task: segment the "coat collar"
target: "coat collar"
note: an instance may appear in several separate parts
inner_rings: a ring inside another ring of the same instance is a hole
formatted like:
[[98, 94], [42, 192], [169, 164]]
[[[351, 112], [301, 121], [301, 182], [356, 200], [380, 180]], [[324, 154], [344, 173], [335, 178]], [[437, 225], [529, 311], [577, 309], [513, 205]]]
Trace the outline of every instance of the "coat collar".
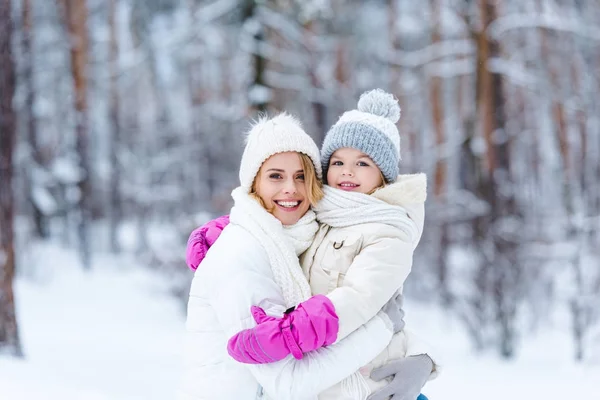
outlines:
[[374, 192], [372, 195], [377, 198], [390, 204], [404, 206], [412, 204], [420, 204], [425, 202], [427, 195], [427, 183], [426, 174], [422, 173], [418, 173], [414, 174], [408, 174], [400, 175], [396, 181]]

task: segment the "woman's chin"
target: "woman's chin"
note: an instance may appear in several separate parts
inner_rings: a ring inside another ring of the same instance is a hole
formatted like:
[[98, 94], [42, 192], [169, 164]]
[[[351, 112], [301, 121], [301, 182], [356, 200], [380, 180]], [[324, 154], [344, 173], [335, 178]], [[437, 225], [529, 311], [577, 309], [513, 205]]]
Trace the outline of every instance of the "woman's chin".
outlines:
[[303, 208], [292, 211], [294, 212], [288, 211], [283, 211], [276, 208], [272, 214], [284, 225], [293, 225], [297, 223], [304, 215], [308, 210]]
[[296, 224], [299, 220], [301, 216], [286, 215], [281, 215], [278, 213], [274, 213], [274, 216], [284, 225], [292, 225]]

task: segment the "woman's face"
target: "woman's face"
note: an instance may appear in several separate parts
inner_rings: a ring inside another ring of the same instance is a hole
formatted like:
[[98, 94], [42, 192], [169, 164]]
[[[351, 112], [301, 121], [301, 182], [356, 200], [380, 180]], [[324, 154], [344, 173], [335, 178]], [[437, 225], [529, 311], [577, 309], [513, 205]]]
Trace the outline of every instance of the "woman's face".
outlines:
[[310, 204], [306, 197], [306, 187], [304, 179], [304, 173], [299, 154], [295, 152], [276, 153], [263, 163], [258, 173], [256, 183], [256, 193], [262, 200], [266, 208], [284, 225], [294, 225], [308, 211]]
[[366, 194], [371, 193], [374, 189], [384, 184], [380, 170], [370, 157], [358, 150], [351, 148], [342, 148], [335, 151], [331, 157], [329, 164], [327, 175], [327, 182], [329, 186], [342, 190], [362, 193]]

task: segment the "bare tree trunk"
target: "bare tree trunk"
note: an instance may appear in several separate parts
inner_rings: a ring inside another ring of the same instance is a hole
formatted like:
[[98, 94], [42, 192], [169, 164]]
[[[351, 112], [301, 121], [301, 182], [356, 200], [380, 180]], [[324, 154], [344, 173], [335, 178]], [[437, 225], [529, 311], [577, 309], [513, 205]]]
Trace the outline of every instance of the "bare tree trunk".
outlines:
[[[313, 93], [321, 89], [323, 86], [319, 80], [317, 72], [319, 54], [318, 53], [318, 46], [314, 43], [316, 35], [315, 32], [315, 27], [319, 23], [315, 21], [310, 21], [305, 24], [305, 45], [309, 53], [310, 65], [308, 72], [312, 87]], [[328, 129], [327, 112], [327, 106], [317, 98], [315, 98], [314, 93], [311, 101], [315, 123], [317, 131], [315, 137], [315, 142], [321, 144], [323, 141]]]
[[497, 6], [494, 0], [487, 0], [480, 3], [480, 13], [483, 28], [478, 37], [478, 68], [477, 91], [480, 121], [482, 121], [483, 134], [486, 145], [486, 172], [483, 176], [486, 189], [482, 196], [490, 206], [490, 229], [485, 234], [493, 243], [493, 251], [492, 258], [486, 261], [493, 263], [492, 274], [492, 289], [497, 325], [499, 329], [499, 350], [501, 355], [506, 358], [514, 357], [516, 337], [516, 327], [515, 322], [520, 290], [522, 269], [517, 258], [517, 238], [518, 230], [507, 232], [499, 232], [500, 226], [508, 218], [515, 222], [518, 218], [511, 177], [509, 139], [506, 133], [505, 101], [502, 78], [500, 74], [489, 70], [489, 61], [501, 56], [500, 43], [487, 35], [487, 28], [497, 17]]
[[[214, 150], [214, 137], [206, 131], [209, 124], [209, 116], [202, 109], [203, 105], [209, 101], [209, 94], [210, 88], [205, 87], [202, 77], [203, 69], [202, 60], [198, 57], [190, 57], [187, 65], [188, 77], [188, 85], [190, 92], [190, 100], [193, 112], [192, 121], [192, 131], [200, 146], [197, 158], [199, 162], [198, 168], [203, 171], [202, 176], [204, 186], [196, 185], [201, 188], [200, 198], [209, 210], [213, 211], [213, 200], [215, 197], [217, 185], [216, 177], [214, 172], [215, 164], [215, 157], [212, 153]], [[193, 25], [197, 24], [198, 7], [195, 2], [189, 1], [188, 6]], [[262, 111], [266, 111], [266, 103], [262, 105], [258, 105], [258, 109]], [[254, 7], [254, 2], [252, 1], [245, 5]], [[251, 11], [245, 10], [245, 13]]]
[[[432, 119], [435, 133], [436, 151], [437, 156], [436, 158], [434, 178], [434, 196], [437, 206], [442, 210], [446, 201], [447, 181], [447, 163], [445, 151], [444, 121], [443, 108], [443, 81], [441, 77], [437, 76], [430, 76], [430, 100], [432, 107]], [[438, 288], [441, 300], [445, 303], [451, 302], [451, 298], [448, 285], [448, 273], [447, 252], [449, 244], [448, 221], [442, 220], [438, 220], [439, 233], [438, 252], [437, 262], [438, 274]], [[440, 0], [430, 0], [430, 7], [434, 21], [433, 25], [432, 40], [433, 45], [439, 44], [441, 40], [441, 25], [443, 22], [441, 15], [441, 7]]]
[[111, 172], [110, 179], [110, 228], [109, 232], [110, 236], [111, 250], [116, 253], [120, 251], [120, 247], [118, 239], [118, 228], [123, 216], [123, 206], [120, 189], [121, 175], [121, 164], [118, 156], [120, 149], [121, 139], [120, 110], [118, 78], [120, 72], [118, 66], [118, 57], [119, 49], [118, 45], [116, 13], [117, 15], [117, 0], [110, 0], [109, 17], [110, 41], [109, 70], [110, 68], [110, 94], [109, 99], [110, 119], [112, 135], [110, 143]]
[[15, 92], [15, 69], [11, 44], [13, 29], [11, 0], [0, 0], [0, 187], [3, 187], [0, 191], [0, 354], [4, 353], [18, 357], [23, 357], [15, 312], [14, 294], [12, 285], [15, 273], [14, 223], [13, 162], [12, 158], [16, 139], [16, 116], [13, 107], [13, 99]]
[[[253, 57], [254, 61], [254, 71], [251, 85], [251, 89], [254, 93], [255, 97], [250, 99], [252, 106], [260, 112], [265, 112], [268, 110], [269, 102], [262, 94], [256, 95], [268, 89], [265, 79], [265, 74], [267, 61], [260, 53], [261, 42], [266, 41], [266, 28], [256, 20], [256, 30], [253, 34], [253, 37], [256, 49], [257, 49]], [[257, 0], [245, 0], [242, 6], [243, 10], [242, 11], [244, 20], [256, 17]]]
[[80, 166], [83, 176], [78, 185], [80, 193], [78, 212], [78, 225], [79, 247], [82, 264], [85, 269], [91, 269], [91, 255], [89, 239], [89, 233], [91, 217], [91, 185], [90, 162], [88, 150], [89, 139], [88, 134], [87, 85], [88, 49], [87, 14], [86, 0], [62, 0], [65, 7], [66, 22], [70, 45], [70, 54], [75, 100], [74, 104], [75, 112], [76, 149], [79, 157]]
[[[410, 107], [414, 100], [406, 96], [401, 85], [404, 73], [404, 67], [392, 64], [388, 68], [388, 84], [391, 92], [397, 97], [402, 108], [402, 117], [399, 122], [399, 126], [400, 130], [407, 138], [408, 145], [402, 144], [403, 152], [403, 163], [414, 166], [417, 158], [417, 142], [420, 133], [413, 126]], [[401, 49], [401, 45], [396, 25], [398, 21], [399, 10], [398, 5], [396, 0], [387, 0], [386, 5], [388, 10], [387, 17], [388, 36], [390, 40], [389, 47], [389, 51], [394, 55]]]
[[32, 47], [33, 33], [31, 0], [23, 0], [22, 7], [22, 41], [23, 61], [22, 74], [24, 83], [25, 91], [24, 113], [26, 122], [24, 127], [25, 133], [30, 149], [30, 153], [33, 163], [28, 169], [26, 185], [30, 207], [33, 217], [35, 232], [38, 237], [46, 238], [49, 235], [46, 217], [36, 203], [34, 194], [36, 182], [33, 172], [38, 168], [44, 166], [38, 143], [38, 135], [36, 121], [36, 117], [33, 109], [35, 101], [35, 89], [33, 73], [33, 58]]

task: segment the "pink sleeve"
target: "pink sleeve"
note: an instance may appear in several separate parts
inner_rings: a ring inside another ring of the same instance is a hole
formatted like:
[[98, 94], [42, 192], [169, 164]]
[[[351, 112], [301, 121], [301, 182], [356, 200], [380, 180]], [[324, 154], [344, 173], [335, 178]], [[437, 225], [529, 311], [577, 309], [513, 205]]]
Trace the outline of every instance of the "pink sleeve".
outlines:
[[186, 254], [186, 263], [191, 270], [196, 270], [206, 255], [206, 253], [211, 246], [216, 242], [222, 231], [229, 223], [229, 216], [225, 215], [210, 221], [200, 227], [195, 229], [190, 235], [187, 243]]

